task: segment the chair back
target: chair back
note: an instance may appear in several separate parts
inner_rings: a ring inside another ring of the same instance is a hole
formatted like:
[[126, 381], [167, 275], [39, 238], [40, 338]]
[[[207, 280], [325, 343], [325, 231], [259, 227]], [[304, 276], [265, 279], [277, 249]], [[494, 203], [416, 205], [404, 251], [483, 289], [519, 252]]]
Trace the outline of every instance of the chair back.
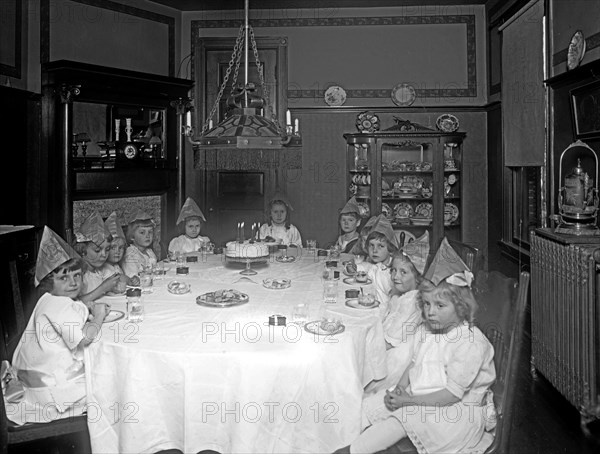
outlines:
[[483, 267], [483, 255], [479, 249], [473, 246], [456, 240], [452, 240], [448, 239], [449, 244], [456, 252], [458, 254], [474, 275], [476, 275]]
[[492, 343], [495, 352], [494, 357], [497, 379], [492, 387], [497, 414], [497, 420], [494, 441], [485, 453], [507, 453], [508, 449], [517, 379], [517, 372], [521, 351], [525, 326], [525, 312], [528, 299], [529, 280], [530, 276], [528, 272], [521, 272], [519, 282], [496, 271], [489, 272], [481, 271], [477, 276], [474, 289], [475, 297], [479, 305], [476, 324]]

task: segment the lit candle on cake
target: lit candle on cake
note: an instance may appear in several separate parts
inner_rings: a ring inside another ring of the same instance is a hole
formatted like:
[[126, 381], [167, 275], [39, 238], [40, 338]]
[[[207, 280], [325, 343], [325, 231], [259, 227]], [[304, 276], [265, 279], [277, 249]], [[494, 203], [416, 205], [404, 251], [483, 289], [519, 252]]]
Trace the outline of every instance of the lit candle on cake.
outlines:
[[243, 244], [244, 240], [244, 222], [242, 222], [241, 225], [241, 241]]
[[240, 224], [238, 221], [237, 226], [237, 231], [236, 235], [238, 243], [239, 242], [241, 242]]

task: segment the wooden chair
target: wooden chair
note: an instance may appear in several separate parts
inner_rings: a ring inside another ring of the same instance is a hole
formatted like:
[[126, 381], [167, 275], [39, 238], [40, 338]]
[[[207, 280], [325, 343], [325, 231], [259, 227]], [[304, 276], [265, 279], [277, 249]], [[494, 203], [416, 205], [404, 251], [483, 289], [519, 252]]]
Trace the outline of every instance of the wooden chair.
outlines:
[[[494, 393], [494, 400], [497, 412], [497, 421], [494, 441], [485, 453], [509, 453], [509, 442], [513, 411], [518, 368], [525, 326], [525, 312], [528, 299], [529, 280], [530, 276], [528, 272], [522, 272], [518, 284], [516, 280], [507, 277], [496, 271], [489, 272], [482, 271], [477, 276], [476, 285], [473, 290], [479, 306], [478, 316], [476, 324], [488, 338], [494, 347], [495, 351], [494, 359], [497, 377], [492, 389]], [[415, 454], [417, 450], [407, 437], [395, 445], [377, 454]]]
[[475, 276], [483, 267], [483, 255], [479, 249], [475, 247], [459, 241], [449, 239], [448, 241], [450, 245], [457, 253], [473, 273]]
[[[0, 454], [8, 453], [8, 448], [19, 444], [71, 434], [76, 434], [78, 438], [78, 446], [88, 446], [89, 453], [89, 434], [87, 426], [87, 419], [85, 415], [55, 421], [47, 423], [28, 423], [22, 426], [18, 426], [8, 420], [3, 398], [0, 398]], [[0, 361], [5, 360], [12, 361], [12, 356], [26, 325], [19, 286], [15, 260], [10, 260], [3, 263], [0, 272], [6, 272], [10, 277], [10, 288], [3, 288], [0, 323]], [[46, 452], [57, 452], [56, 446], [49, 445]]]

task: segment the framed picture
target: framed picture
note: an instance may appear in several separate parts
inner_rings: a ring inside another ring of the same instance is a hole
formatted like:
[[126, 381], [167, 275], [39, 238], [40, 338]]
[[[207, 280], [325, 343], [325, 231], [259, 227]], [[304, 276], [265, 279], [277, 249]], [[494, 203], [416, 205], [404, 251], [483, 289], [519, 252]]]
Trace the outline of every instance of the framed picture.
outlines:
[[600, 81], [597, 81], [577, 88], [570, 91], [572, 104], [572, 113], [574, 134], [577, 139], [585, 138], [600, 137]]
[[22, 3], [18, 0], [4, 0], [0, 2], [0, 18], [2, 18], [2, 26], [0, 26], [0, 74], [21, 79], [21, 36], [22, 30], [21, 26], [22, 14]]

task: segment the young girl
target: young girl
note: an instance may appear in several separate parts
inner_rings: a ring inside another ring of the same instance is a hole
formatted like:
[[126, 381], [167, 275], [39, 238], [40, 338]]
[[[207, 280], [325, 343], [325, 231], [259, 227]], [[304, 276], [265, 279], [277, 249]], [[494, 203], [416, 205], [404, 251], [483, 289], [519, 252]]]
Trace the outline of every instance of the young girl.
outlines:
[[386, 390], [366, 398], [363, 403], [363, 414], [368, 427], [350, 446], [335, 452], [372, 453], [385, 449], [408, 436], [419, 452], [441, 452], [448, 453], [471, 452], [484, 452], [494, 439], [488, 431], [495, 421], [493, 403], [490, 388], [496, 377], [493, 359], [493, 348], [483, 333], [472, 324], [477, 305], [470, 289], [472, 274], [467, 272], [453, 275], [441, 282], [437, 287], [427, 280], [420, 285], [420, 302], [424, 322], [416, 333], [415, 352], [411, 363], [394, 390]]
[[341, 210], [339, 218], [339, 223], [342, 233], [338, 238], [335, 244], [342, 253], [351, 253], [355, 246], [359, 241], [360, 237], [357, 230], [361, 222], [360, 210], [355, 197], [352, 197]]
[[41, 423], [82, 414], [85, 409], [86, 388], [82, 349], [95, 340], [108, 310], [107, 304], [95, 302], [90, 309], [79, 298], [82, 287], [82, 274], [81, 265], [76, 252], [51, 230], [45, 226], [36, 265], [35, 284], [44, 293], [39, 299], [13, 356], [13, 364], [16, 375], [23, 386], [24, 393], [18, 403], [12, 402], [6, 408], [9, 419], [18, 424], [29, 422]]
[[210, 243], [210, 239], [205, 236], [200, 236], [202, 225], [206, 220], [202, 212], [193, 199], [188, 197], [181, 210], [176, 223], [179, 229], [184, 228], [184, 233], [172, 239], [168, 248], [169, 253], [173, 253], [177, 252], [182, 253], [196, 252], [200, 250], [202, 246], [206, 246]]
[[260, 238], [264, 239], [269, 237], [275, 240], [281, 240], [281, 244], [290, 245], [302, 246], [302, 241], [300, 233], [296, 227], [289, 222], [289, 212], [293, 210], [292, 206], [281, 196], [277, 196], [270, 201], [268, 213], [269, 223], [263, 224], [260, 228]]
[[141, 210], [138, 210], [128, 224], [127, 235], [131, 245], [126, 249], [125, 256], [122, 263], [123, 271], [129, 278], [137, 275], [145, 268], [153, 267], [157, 262], [157, 258], [152, 248], [154, 236], [154, 228], [155, 224], [151, 217]]
[[397, 383], [410, 362], [415, 331], [422, 322], [421, 312], [418, 306], [418, 287], [423, 279], [409, 257], [399, 250], [393, 254], [390, 270], [393, 286], [389, 301], [389, 312], [383, 323], [385, 341], [387, 350], [386, 361], [388, 373], [385, 379], [370, 384], [366, 391], [371, 393], [385, 389]]
[[[75, 236], [75, 250], [84, 259], [84, 268], [83, 277], [82, 294], [88, 294], [93, 291], [95, 296], [98, 297], [108, 292], [117, 292], [124, 291], [125, 282], [119, 283], [119, 277], [113, 278], [115, 274], [105, 270], [104, 266], [106, 262], [111, 245], [112, 237], [99, 213], [94, 212], [84, 220]], [[118, 288], [121, 285], [122, 289]]]
[[375, 220], [369, 233], [366, 240], [366, 244], [368, 256], [368, 261], [362, 262], [356, 265], [357, 271], [366, 271], [373, 283], [380, 306], [380, 314], [383, 320], [386, 318], [389, 310], [389, 295], [392, 290], [393, 285], [389, 269], [391, 262], [391, 254], [397, 251], [393, 229], [390, 222], [383, 215], [379, 215]]
[[134, 286], [139, 285], [139, 276], [127, 277], [124, 273], [120, 264], [123, 259], [127, 245], [127, 240], [118, 220], [117, 213], [113, 211], [105, 221], [105, 224], [112, 237], [112, 239], [106, 262], [103, 268], [104, 273], [108, 275], [117, 274], [123, 277], [120, 281], [118, 290], [125, 291], [126, 285], [130, 285]]

